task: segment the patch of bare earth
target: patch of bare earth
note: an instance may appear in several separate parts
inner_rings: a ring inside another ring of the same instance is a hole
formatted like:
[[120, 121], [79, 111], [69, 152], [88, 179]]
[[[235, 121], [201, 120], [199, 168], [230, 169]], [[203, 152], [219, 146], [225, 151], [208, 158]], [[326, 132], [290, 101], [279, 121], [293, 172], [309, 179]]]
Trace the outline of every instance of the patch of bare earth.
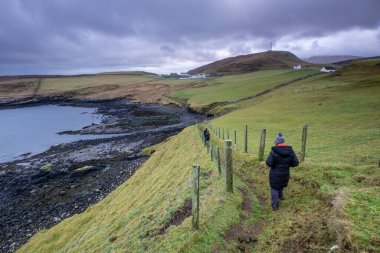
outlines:
[[[241, 215], [239, 224], [233, 225], [225, 234], [225, 240], [228, 242], [236, 241], [237, 245], [237, 250], [241, 252], [246, 252], [247, 248], [254, 245], [257, 241], [258, 236], [261, 232], [263, 228], [263, 224], [262, 221], [258, 221], [251, 224], [244, 224], [244, 221], [247, 221], [251, 215], [253, 215], [255, 211], [252, 208], [252, 201], [249, 196], [246, 190], [242, 189], [239, 189], [243, 195], [242, 211], [245, 211]], [[260, 203], [265, 205], [265, 201]], [[213, 251], [216, 252], [218, 251]]]
[[192, 201], [190, 200], [186, 200], [184, 204], [177, 210], [173, 213], [170, 219], [158, 230], [152, 233], [151, 236], [153, 237], [157, 235], [161, 235], [165, 234], [167, 229], [171, 226], [173, 225], [177, 226], [181, 224], [186, 218], [191, 216], [192, 212]]

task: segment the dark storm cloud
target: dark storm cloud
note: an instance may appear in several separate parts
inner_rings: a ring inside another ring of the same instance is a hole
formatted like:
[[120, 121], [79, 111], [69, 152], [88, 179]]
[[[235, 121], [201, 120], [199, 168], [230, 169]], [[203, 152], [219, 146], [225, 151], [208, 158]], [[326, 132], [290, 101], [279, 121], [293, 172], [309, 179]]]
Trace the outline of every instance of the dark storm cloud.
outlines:
[[[302, 1], [290, 0], [268, 0], [264, 1], [242, 0], [153, 0], [147, 1], [95, 0], [0, 0], [0, 74], [62, 72], [78, 72], [82, 69], [89, 70], [140, 67], [152, 67], [156, 68], [176, 62], [180, 64], [186, 61], [196, 63], [211, 61], [223, 56], [248, 53], [266, 48], [272, 40], [279, 46], [291, 48], [302, 53], [303, 46], [294, 42], [299, 40], [312, 39], [354, 29], [378, 32], [373, 36], [379, 41], [380, 11], [380, 1], [374, 0], [351, 1], [341, 0], [306, 0]], [[368, 46], [366, 50], [349, 54], [375, 54], [380, 52]], [[316, 39], [314, 44], [322, 48]]]

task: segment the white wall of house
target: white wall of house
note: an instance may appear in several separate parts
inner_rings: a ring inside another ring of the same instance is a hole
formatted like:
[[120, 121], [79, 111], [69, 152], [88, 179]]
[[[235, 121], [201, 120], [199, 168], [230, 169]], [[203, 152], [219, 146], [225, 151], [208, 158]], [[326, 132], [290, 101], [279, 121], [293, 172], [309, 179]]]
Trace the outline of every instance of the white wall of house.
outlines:
[[300, 65], [294, 65], [293, 68], [295, 70], [302, 69], [302, 66]]
[[335, 72], [335, 69], [327, 69], [324, 67], [322, 68], [321, 68], [320, 72], [328, 73], [331, 72]]

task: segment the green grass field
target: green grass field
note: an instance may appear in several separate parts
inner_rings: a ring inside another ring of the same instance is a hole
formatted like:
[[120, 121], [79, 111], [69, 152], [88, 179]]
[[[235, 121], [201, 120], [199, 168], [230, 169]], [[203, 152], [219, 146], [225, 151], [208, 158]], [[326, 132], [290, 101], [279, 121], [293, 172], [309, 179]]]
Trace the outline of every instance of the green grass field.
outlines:
[[[334, 74], [317, 76], [294, 83], [258, 98], [233, 104], [235, 111], [209, 122], [214, 126], [227, 129], [238, 131], [238, 149], [233, 150], [235, 178], [234, 193], [225, 194], [225, 180], [223, 176], [219, 176], [216, 167], [203, 147], [195, 127], [189, 127], [167, 141], [149, 149], [155, 151], [148, 161], [126, 182], [100, 202], [82, 213], [67, 219], [50, 229], [37, 234], [18, 252], [239, 252], [243, 249], [247, 252], [328, 252], [332, 246], [338, 245], [339, 249], [333, 252], [380, 252], [380, 171], [378, 167], [380, 148], [380, 70], [378, 61], [357, 61]], [[305, 162], [292, 171], [290, 182], [284, 193], [286, 199], [281, 203], [279, 212], [271, 211], [268, 178], [268, 169], [264, 163], [256, 160], [261, 127], [267, 129], [266, 156], [277, 132], [283, 132], [289, 144], [298, 152], [300, 148], [302, 127], [305, 123], [309, 125], [308, 143]], [[170, 226], [163, 235], [157, 233], [190, 196], [191, 188], [190, 180], [193, 163], [199, 163], [202, 169], [201, 182], [201, 194], [200, 231], [191, 231], [191, 217], [186, 218], [181, 224]], [[242, 153], [243, 130], [245, 124], [249, 124], [249, 154]], [[255, 237], [254, 243], [245, 244], [238, 241], [239, 236]], [[223, 148], [223, 141], [212, 134], [212, 142]], [[220, 84], [215, 84], [203, 89], [217, 88]], [[241, 80], [257, 73], [240, 76]], [[214, 100], [204, 100], [206, 106]], [[244, 210], [247, 202], [251, 211]], [[252, 93], [259, 91], [253, 85]], [[281, 76], [290, 73], [277, 73]]]
[[254, 95], [267, 89], [288, 81], [315, 73], [315, 70], [303, 70], [295, 71], [287, 69], [282, 69], [278, 70], [266, 70], [254, 72], [248, 74], [224, 76], [208, 82], [208, 87], [193, 88], [182, 90], [169, 94], [171, 96], [180, 98], [186, 100], [188, 104], [194, 107], [202, 106], [216, 102], [220, 102], [234, 100], [245, 97]]
[[231, 113], [216, 119], [210, 123], [216, 127], [228, 129], [232, 137], [233, 131], [237, 129], [237, 144], [239, 148], [243, 149], [244, 133], [244, 126], [248, 125], [249, 138], [248, 145], [249, 152], [257, 155], [259, 147], [260, 136], [262, 127], [267, 129], [267, 138], [266, 153], [268, 153], [275, 137], [278, 132], [282, 132], [285, 136], [288, 143], [298, 151], [300, 150], [302, 129], [304, 124], [309, 124], [307, 146], [307, 161], [315, 163], [345, 163], [357, 165], [375, 165], [379, 162], [380, 146], [380, 133], [379, 129], [380, 107], [379, 101], [380, 85], [374, 85], [364, 88], [356, 87], [354, 83], [346, 86], [318, 90], [313, 92], [295, 93], [285, 93], [281, 96], [269, 98], [258, 104]]

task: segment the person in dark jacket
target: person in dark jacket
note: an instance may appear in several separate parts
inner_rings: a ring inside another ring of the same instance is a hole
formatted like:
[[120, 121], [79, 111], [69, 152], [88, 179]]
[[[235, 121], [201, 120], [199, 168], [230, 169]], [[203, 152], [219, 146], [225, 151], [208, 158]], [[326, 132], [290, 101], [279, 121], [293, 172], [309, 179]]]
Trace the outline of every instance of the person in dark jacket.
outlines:
[[285, 145], [285, 137], [279, 132], [275, 139], [275, 145], [272, 149], [266, 161], [267, 166], [270, 167], [269, 180], [271, 189], [272, 205], [273, 210], [278, 210], [279, 200], [284, 200], [283, 193], [283, 188], [287, 187], [289, 179], [290, 172], [288, 167], [294, 167], [298, 166], [299, 162], [297, 157], [291, 146]]
[[203, 135], [204, 133], [204, 138], [207, 143], [210, 139], [210, 133], [208, 129], [207, 128], [205, 129]]

